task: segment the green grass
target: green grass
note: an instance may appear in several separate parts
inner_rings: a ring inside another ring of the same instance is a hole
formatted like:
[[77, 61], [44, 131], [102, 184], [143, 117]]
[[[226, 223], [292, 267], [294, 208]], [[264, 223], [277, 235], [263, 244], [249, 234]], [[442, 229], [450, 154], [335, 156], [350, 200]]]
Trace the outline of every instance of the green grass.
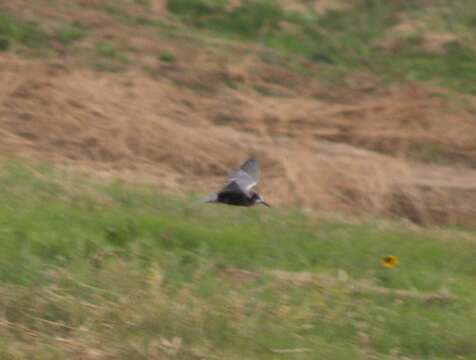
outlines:
[[161, 61], [169, 63], [177, 61], [176, 60], [176, 56], [173, 52], [166, 50], [165, 50], [161, 52], [160, 51], [159, 58]]
[[106, 42], [98, 42], [95, 49], [97, 58], [95, 61], [94, 66], [95, 70], [110, 72], [119, 72], [125, 70], [127, 66], [130, 62], [129, 58], [126, 52], [121, 50], [113, 44]]
[[0, 38], [0, 51], [5, 51], [9, 49], [10, 45], [10, 41], [7, 37], [3, 36], [1, 37]]
[[29, 48], [40, 48], [46, 45], [48, 38], [47, 34], [36, 22], [30, 21], [26, 21], [18, 19], [5, 13], [0, 10], [0, 37], [2, 40], [2, 49], [6, 51], [12, 42], [17, 42]]
[[147, 8], [149, 8], [151, 4], [151, 1], [149, 0], [134, 0], [134, 3], [141, 5]]
[[22, 46], [28, 49], [35, 50], [45, 50], [50, 49], [53, 42], [55, 41], [63, 45], [70, 45], [82, 39], [86, 36], [86, 31], [82, 25], [76, 22], [60, 24], [48, 30], [42, 23], [40, 18], [36, 21], [28, 20], [15, 16], [8, 12], [5, 12], [0, 9], [0, 51], [5, 51], [10, 49], [13, 44]]
[[[351, 6], [339, 10], [316, 14], [311, 7], [306, 11], [285, 11], [276, 1], [268, 0], [247, 1], [232, 9], [228, 8], [229, 1], [223, 0], [171, 0], [167, 2], [168, 10], [177, 17], [173, 22], [167, 17], [155, 16], [149, 9], [151, 3], [147, 0], [137, 0], [130, 2], [108, 1], [98, 6], [98, 11], [103, 11], [119, 22], [133, 28], [148, 27], [147, 36], [169, 37], [180, 41], [180, 34], [184, 35], [186, 44], [194, 36], [201, 39], [219, 37], [230, 42], [243, 41], [260, 44], [266, 49], [272, 49], [272, 57], [286, 56], [286, 66], [296, 70], [302, 67], [303, 58], [320, 65], [317, 77], [324, 82], [333, 84], [356, 72], [371, 72], [379, 76], [384, 84], [404, 80], [433, 83], [463, 93], [476, 94], [476, 62], [474, 1], [470, 0], [449, 1], [436, 1], [429, 4], [400, 1], [358, 0]], [[50, 48], [55, 41], [65, 45], [70, 45], [83, 38], [89, 33], [77, 23], [46, 25], [47, 19], [37, 18], [25, 19], [0, 10], [0, 51], [6, 51], [16, 44], [35, 49]], [[447, 50], [440, 53], [428, 51], [422, 46], [424, 35], [435, 32], [446, 32], [456, 35], [456, 40], [445, 45]], [[98, 61], [97, 68], [122, 69], [127, 62], [127, 55], [116, 49], [110, 44], [99, 44], [98, 56], [113, 58], [122, 65]], [[392, 28], [405, 18], [411, 19], [421, 25], [413, 34], [395, 34]], [[394, 35], [399, 38], [400, 47], [394, 51], [386, 50], [377, 45]]]
[[70, 45], [83, 38], [86, 36], [86, 31], [83, 26], [79, 23], [74, 22], [72, 23], [64, 24], [56, 30], [56, 40], [60, 43], [64, 45]]
[[[420, 81], [435, 81], [440, 85], [465, 93], [476, 94], [476, 49], [473, 41], [465, 41], [474, 31], [474, 22], [464, 10], [464, 6], [437, 4], [429, 7], [411, 3], [393, 1], [365, 0], [358, 1], [354, 7], [322, 14], [316, 14], [310, 9], [306, 12], [286, 12], [274, 1], [261, 0], [243, 3], [232, 10], [226, 10], [226, 1], [186, 0], [170, 0], [168, 4], [169, 10], [187, 25], [211, 34], [235, 40], [239, 39], [258, 42], [268, 47], [294, 55], [303, 56], [326, 67], [322, 72], [324, 77], [335, 79], [357, 71], [370, 71], [388, 80], [410, 79]], [[428, 26], [427, 31], [431, 31], [433, 22], [442, 22], [443, 14], [448, 19], [448, 11], [452, 20], [438, 27], [461, 35], [463, 41], [449, 45], [445, 53], [433, 53], [426, 51], [412, 40], [417, 34], [412, 34], [406, 39], [402, 39], [403, 47], [396, 52], [388, 52], [378, 47], [378, 42], [383, 39], [404, 14], [415, 17], [424, 17], [422, 21]], [[425, 18], [425, 13], [436, 13], [433, 17]], [[448, 10], [439, 12], [438, 7]], [[475, 7], [471, 2], [468, 6]]]
[[125, 53], [116, 48], [113, 44], [106, 42], [100, 42], [96, 44], [96, 52], [98, 56], [104, 58], [120, 62], [125, 63], [129, 60], [128, 59]]
[[[175, 356], [179, 358], [252, 358], [341, 359], [394, 358], [395, 354], [422, 359], [476, 359], [476, 284], [476, 243], [450, 234], [441, 238], [377, 221], [358, 224], [327, 220], [313, 220], [296, 211], [260, 208], [239, 208], [195, 204], [194, 200], [165, 197], [149, 186], [133, 186], [117, 181], [107, 183], [42, 166], [32, 166], [9, 163], [0, 167], [0, 292], [1, 328], [0, 353], [2, 358], [29, 359], [87, 357], [127, 359]], [[393, 254], [400, 258], [400, 267], [384, 270], [379, 264], [381, 255]], [[457, 298], [431, 302], [421, 294], [437, 292], [445, 288]], [[401, 289], [414, 292], [406, 296], [391, 291]]]

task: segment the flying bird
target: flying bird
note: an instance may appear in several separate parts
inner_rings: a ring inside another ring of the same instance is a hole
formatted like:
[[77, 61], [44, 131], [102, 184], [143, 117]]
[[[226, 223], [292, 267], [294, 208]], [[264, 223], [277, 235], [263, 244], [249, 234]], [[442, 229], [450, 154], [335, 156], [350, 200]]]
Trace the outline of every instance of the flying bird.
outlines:
[[259, 194], [251, 189], [256, 186], [260, 178], [260, 165], [256, 158], [253, 156], [241, 165], [241, 167], [232, 173], [227, 182], [221, 190], [216, 193], [212, 193], [202, 200], [201, 202], [212, 203], [220, 203], [237, 206], [252, 206], [257, 204], [261, 204], [270, 207]]

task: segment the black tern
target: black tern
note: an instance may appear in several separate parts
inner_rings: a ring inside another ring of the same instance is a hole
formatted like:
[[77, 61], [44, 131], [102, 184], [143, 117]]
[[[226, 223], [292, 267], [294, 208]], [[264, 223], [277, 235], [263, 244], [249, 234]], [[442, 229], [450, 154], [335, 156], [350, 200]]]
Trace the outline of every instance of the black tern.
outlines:
[[237, 206], [252, 206], [257, 204], [261, 204], [270, 207], [259, 194], [251, 190], [251, 189], [257, 185], [260, 177], [260, 168], [259, 163], [253, 155], [237, 169], [229, 178], [227, 182], [219, 192], [210, 194], [200, 202], [213, 203], [220, 203]]

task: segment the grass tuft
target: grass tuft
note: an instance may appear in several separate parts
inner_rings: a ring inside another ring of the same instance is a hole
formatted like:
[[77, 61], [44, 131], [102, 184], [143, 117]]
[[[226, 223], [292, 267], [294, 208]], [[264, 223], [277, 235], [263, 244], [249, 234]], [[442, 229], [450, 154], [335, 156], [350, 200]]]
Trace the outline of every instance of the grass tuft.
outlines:
[[0, 37], [3, 38], [4, 49], [7, 49], [10, 42], [14, 41], [20, 43], [25, 46], [31, 48], [40, 48], [46, 46], [48, 39], [47, 35], [36, 22], [30, 21], [22, 21], [14, 17], [0, 11]]
[[115, 60], [121, 62], [127, 62], [128, 60], [126, 55], [115, 47], [113, 44], [105, 42], [100, 42], [96, 44], [96, 52], [98, 56], [112, 60]]
[[161, 52], [160, 51], [159, 57], [160, 61], [169, 63], [177, 61], [176, 60], [176, 56], [173, 52], [166, 50]]
[[86, 31], [81, 24], [76, 22], [71, 23], [62, 25], [56, 31], [56, 40], [63, 45], [70, 45], [79, 40], [80, 40], [86, 36]]

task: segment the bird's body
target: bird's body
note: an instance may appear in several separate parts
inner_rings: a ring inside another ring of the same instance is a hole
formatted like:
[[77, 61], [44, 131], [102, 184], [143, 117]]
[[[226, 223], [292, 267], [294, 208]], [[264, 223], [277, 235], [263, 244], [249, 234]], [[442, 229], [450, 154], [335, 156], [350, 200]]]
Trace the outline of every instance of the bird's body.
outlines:
[[269, 207], [259, 194], [251, 190], [251, 189], [257, 185], [260, 177], [260, 169], [258, 161], [254, 157], [250, 157], [241, 167], [232, 174], [223, 188], [219, 192], [210, 194], [207, 198], [203, 199], [204, 202], [220, 203], [237, 206], [252, 206], [260, 203]]
[[217, 202], [238, 206], [250, 206], [254, 205], [255, 198], [256, 194], [254, 192], [251, 197], [249, 197], [242, 193], [233, 192], [229, 191], [224, 191], [226, 192], [221, 192], [217, 194]]

